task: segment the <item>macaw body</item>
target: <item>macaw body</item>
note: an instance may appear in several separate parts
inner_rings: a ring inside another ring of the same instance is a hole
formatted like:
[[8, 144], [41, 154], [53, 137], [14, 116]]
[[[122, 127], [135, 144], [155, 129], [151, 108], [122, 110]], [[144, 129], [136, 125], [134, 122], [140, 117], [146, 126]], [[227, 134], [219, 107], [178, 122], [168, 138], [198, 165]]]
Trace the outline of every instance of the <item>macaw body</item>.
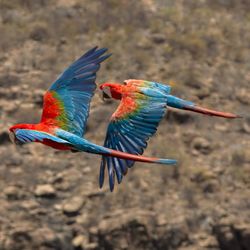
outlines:
[[[131, 107], [129, 108], [136, 110], [140, 105], [136, 105], [136, 101], [137, 97], [140, 98], [140, 94], [144, 95], [144, 98], [150, 97], [161, 98], [165, 98], [167, 106], [179, 109], [187, 110], [204, 114], [206, 115], [223, 117], [226, 118], [239, 118], [239, 116], [231, 113], [217, 111], [197, 106], [197, 105], [190, 101], [187, 101], [172, 95], [170, 95], [171, 88], [169, 85], [165, 85], [160, 83], [134, 79], [124, 80], [124, 85], [117, 83], [103, 83], [100, 87], [104, 94], [108, 98], [110, 97], [118, 100], [122, 100], [122, 105], [125, 110], [126, 105]], [[130, 96], [132, 98], [130, 100], [123, 98], [126, 96]]]
[[[105, 83], [100, 86], [100, 88], [103, 92], [103, 97], [116, 99], [121, 101], [118, 107], [112, 116], [107, 131], [104, 146], [109, 148], [133, 154], [142, 155], [147, 146], [147, 142], [150, 137], [154, 135], [160, 122], [163, 117], [168, 106], [170, 107], [192, 111], [202, 113], [208, 115], [218, 116], [226, 118], [237, 118], [238, 116], [230, 113], [220, 112], [200, 107], [196, 105], [192, 102], [181, 99], [170, 94], [171, 87], [160, 83], [141, 80], [126, 80], [123, 85], [114, 83]], [[101, 163], [100, 170], [100, 177], [99, 182], [101, 187], [103, 184], [103, 175], [106, 164], [110, 168], [116, 169], [115, 170], [119, 184], [122, 180], [122, 176], [126, 174], [128, 168], [132, 167], [135, 161], [125, 161], [114, 157], [104, 156]], [[121, 171], [117, 171], [116, 168], [118, 162]]]
[[[115, 166], [108, 164], [108, 169], [110, 189], [112, 191], [114, 187], [114, 173], [116, 173], [120, 180], [125, 173], [123, 165], [120, 164], [120, 161], [131, 162], [138, 161], [150, 163], [169, 164], [176, 164], [176, 160], [145, 157], [137, 154], [133, 155], [126, 151], [97, 145], [83, 138], [89, 113], [90, 102], [96, 88], [96, 72], [100, 69], [100, 64], [111, 55], [104, 54], [108, 49], [98, 49], [95, 47], [87, 52], [66, 69], [56, 80], [47, 91], [44, 96], [43, 107], [43, 111], [40, 123], [36, 124], [17, 124], [9, 128], [10, 134], [10, 139], [17, 144], [22, 144], [32, 142], [38, 142], [59, 150], [68, 150], [98, 154], [104, 157], [111, 157], [113, 163], [115, 161]], [[103, 181], [104, 176], [104, 172], [100, 171], [100, 177]]]

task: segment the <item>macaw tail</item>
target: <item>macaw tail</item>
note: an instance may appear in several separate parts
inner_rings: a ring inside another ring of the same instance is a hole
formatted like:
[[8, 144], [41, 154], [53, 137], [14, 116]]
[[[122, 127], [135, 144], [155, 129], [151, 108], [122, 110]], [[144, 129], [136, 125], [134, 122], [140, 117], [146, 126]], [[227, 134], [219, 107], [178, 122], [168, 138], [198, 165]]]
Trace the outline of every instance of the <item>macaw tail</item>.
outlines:
[[[71, 145], [71, 148], [75, 151], [82, 151], [102, 155], [103, 159], [104, 159], [101, 164], [100, 171], [99, 183], [100, 187], [103, 187], [105, 168], [107, 164], [109, 178], [110, 190], [113, 191], [115, 178], [114, 177], [115, 173], [119, 184], [121, 182], [122, 178], [127, 172], [127, 166], [131, 167], [134, 161], [137, 161], [149, 163], [154, 163], [161, 164], [172, 165], [177, 163], [177, 161], [173, 159], [167, 159], [153, 158], [136, 155], [118, 151], [92, 143], [87, 140], [69, 132], [61, 129], [56, 129], [56, 136], [57, 136], [69, 145]], [[127, 163], [124, 166], [124, 161]]]
[[168, 165], [172, 165], [177, 164], [177, 160], [173, 159], [169, 159], [155, 158], [147, 157], [139, 155], [135, 155], [127, 153], [114, 150], [110, 150], [110, 152], [109, 156], [111, 156], [127, 160], [137, 161], [141, 162], [152, 163], [163, 164]]
[[192, 111], [194, 112], [201, 113], [206, 115], [222, 117], [232, 119], [236, 118], [240, 118], [240, 116], [230, 113], [226, 112], [222, 112], [209, 109], [194, 105], [195, 106], [184, 106], [183, 109], [186, 110]]
[[214, 116], [222, 117], [232, 119], [236, 118], [240, 118], [241, 116], [226, 112], [222, 112], [213, 110], [195, 105], [195, 103], [188, 101], [182, 99], [171, 95], [168, 95], [167, 98], [167, 104], [168, 106], [180, 109], [187, 110], [195, 112], [200, 113], [207, 115]]
[[[105, 168], [107, 164], [107, 166], [109, 179], [109, 183], [110, 191], [112, 192], [114, 188], [115, 180], [115, 175], [116, 175], [118, 183], [121, 183], [123, 176], [126, 175], [127, 171], [127, 166], [133, 166], [134, 161], [136, 161], [148, 163], [152, 163], [169, 165], [173, 165], [177, 164], [177, 160], [173, 159], [166, 159], [156, 158], [146, 157], [139, 155], [135, 155], [110, 149], [110, 152], [104, 154], [102, 162], [101, 161], [99, 180], [99, 185], [101, 189], [102, 187], [104, 182]], [[126, 164], [123, 163], [126, 162]]]

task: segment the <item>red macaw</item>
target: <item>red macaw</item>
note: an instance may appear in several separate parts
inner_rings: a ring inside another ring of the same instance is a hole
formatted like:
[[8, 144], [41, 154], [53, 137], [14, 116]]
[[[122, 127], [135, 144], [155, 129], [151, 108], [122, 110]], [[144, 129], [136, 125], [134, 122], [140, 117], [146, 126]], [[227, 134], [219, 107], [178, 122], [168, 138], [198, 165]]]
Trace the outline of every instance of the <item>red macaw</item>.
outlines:
[[[94, 144], [83, 138], [85, 131], [86, 124], [89, 113], [90, 102], [96, 88], [96, 72], [99, 70], [101, 62], [110, 57], [110, 54], [103, 55], [108, 50], [104, 48], [100, 49], [96, 47], [87, 52], [66, 69], [56, 80], [44, 95], [43, 111], [40, 123], [36, 124], [18, 124], [9, 128], [10, 134], [10, 138], [14, 144], [22, 144], [32, 142], [38, 142], [56, 149], [61, 150], [83, 151], [95, 154], [99, 154], [105, 156], [109, 156], [108, 161], [113, 163], [108, 165], [108, 171], [110, 183], [110, 190], [112, 191], [114, 187], [114, 171], [117, 175], [118, 181], [125, 172], [123, 162], [126, 162], [129, 166], [133, 161], [138, 161], [151, 163], [170, 164], [176, 164], [176, 160], [170, 159], [151, 158], [127, 153], [122, 147], [116, 150]], [[151, 131], [150, 125], [148, 130]]]
[[[112, 116], [107, 131], [104, 146], [110, 148], [128, 153], [141, 155], [147, 146], [147, 142], [150, 137], [155, 134], [158, 126], [165, 113], [167, 106], [201, 113], [207, 115], [218, 116], [226, 118], [237, 118], [238, 116], [231, 113], [220, 112], [200, 107], [196, 105], [192, 102], [181, 99], [170, 94], [171, 88], [170, 86], [154, 82], [130, 79], [125, 81], [123, 85], [116, 83], [103, 83], [100, 87], [104, 98], [113, 98], [121, 101], [117, 109]], [[120, 183], [124, 174], [126, 174], [128, 168], [132, 167], [134, 162], [107, 156], [103, 156], [100, 168], [99, 184], [102, 186], [104, 181], [104, 174], [106, 162], [108, 166], [108, 169], [113, 168], [117, 175], [118, 183]], [[118, 165], [122, 168], [117, 170], [116, 165]]]

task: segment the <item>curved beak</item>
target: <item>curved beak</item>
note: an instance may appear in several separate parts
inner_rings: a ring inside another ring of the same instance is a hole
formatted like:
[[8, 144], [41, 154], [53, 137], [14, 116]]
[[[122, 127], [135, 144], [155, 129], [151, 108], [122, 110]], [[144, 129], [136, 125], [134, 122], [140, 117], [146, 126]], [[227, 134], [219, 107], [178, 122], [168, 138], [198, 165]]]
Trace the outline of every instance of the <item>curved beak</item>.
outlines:
[[107, 99], [111, 99], [112, 98], [108, 96], [110, 95], [108, 95], [104, 92], [102, 92], [102, 98], [103, 100]]
[[107, 95], [107, 94], [102, 91], [100, 91], [99, 95], [103, 102], [109, 102], [113, 99], [111, 98]]

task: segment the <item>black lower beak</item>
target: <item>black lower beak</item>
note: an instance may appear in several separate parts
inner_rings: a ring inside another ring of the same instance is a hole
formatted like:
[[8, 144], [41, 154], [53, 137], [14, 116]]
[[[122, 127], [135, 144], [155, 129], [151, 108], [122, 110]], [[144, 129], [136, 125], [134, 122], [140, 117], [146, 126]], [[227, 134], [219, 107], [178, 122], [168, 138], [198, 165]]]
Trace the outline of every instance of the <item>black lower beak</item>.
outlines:
[[108, 102], [112, 101], [112, 98], [111, 98], [106, 94], [103, 92], [101, 93], [101, 97], [104, 102]]
[[104, 92], [102, 92], [102, 96], [103, 100], [108, 99], [112, 99]]

